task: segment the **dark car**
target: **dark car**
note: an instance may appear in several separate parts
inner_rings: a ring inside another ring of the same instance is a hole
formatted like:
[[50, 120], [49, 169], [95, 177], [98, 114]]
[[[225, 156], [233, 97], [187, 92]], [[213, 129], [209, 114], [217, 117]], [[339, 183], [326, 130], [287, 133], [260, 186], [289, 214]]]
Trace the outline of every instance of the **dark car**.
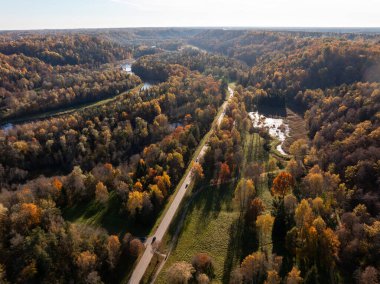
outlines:
[[156, 237], [153, 237], [152, 241], [152, 245], [155, 241], [156, 239]]
[[185, 188], [187, 188], [189, 184], [186, 184]]

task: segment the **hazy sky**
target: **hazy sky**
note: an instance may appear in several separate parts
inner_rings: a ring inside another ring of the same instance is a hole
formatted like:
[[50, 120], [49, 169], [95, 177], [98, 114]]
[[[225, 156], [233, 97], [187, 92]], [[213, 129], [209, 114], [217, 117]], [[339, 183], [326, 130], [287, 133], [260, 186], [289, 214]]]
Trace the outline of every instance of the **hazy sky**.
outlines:
[[11, 29], [79, 28], [110, 27], [202, 26], [234, 26], [273, 27], [380, 27], [380, 0], [230, 0], [139, 0], [0, 0], [0, 30]]

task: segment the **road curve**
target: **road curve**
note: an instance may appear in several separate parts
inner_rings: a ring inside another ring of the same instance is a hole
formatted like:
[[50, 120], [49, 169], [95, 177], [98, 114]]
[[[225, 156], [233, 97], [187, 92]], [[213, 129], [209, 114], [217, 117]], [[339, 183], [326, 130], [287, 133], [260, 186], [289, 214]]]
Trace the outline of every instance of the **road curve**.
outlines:
[[[155, 239], [155, 242], [160, 242], [162, 239], [172, 221], [179, 206], [181, 202], [187, 191], [187, 187], [191, 181], [191, 171], [189, 171], [187, 175], [183, 181], [172, 203], [169, 208], [165, 214], [154, 235]], [[128, 283], [131, 284], [139, 284], [145, 273], [154, 254], [154, 251], [152, 245], [152, 237], [146, 240], [145, 250], [137, 265], [134, 270]], [[229, 95], [228, 97], [221, 107], [222, 111], [216, 119], [218, 128], [223, 120], [228, 103], [229, 99], [233, 96], [233, 91], [229, 86], [228, 88]], [[208, 146], [204, 145], [195, 160], [200, 160], [204, 155], [206, 151]]]

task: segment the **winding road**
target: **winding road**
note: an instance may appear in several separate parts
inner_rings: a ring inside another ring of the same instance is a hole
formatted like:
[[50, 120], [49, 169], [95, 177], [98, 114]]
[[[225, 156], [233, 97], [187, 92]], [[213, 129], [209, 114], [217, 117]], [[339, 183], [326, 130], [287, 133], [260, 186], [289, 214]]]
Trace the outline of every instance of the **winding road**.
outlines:
[[[160, 242], [164, 236], [172, 221], [180, 204], [186, 193], [188, 185], [190, 184], [192, 178], [190, 170], [187, 175], [183, 181], [176, 195], [169, 208], [165, 214], [154, 235], [155, 239], [155, 242]], [[155, 252], [152, 243], [153, 237], [151, 237], [146, 240], [145, 250], [137, 265], [134, 270], [128, 283], [131, 284], [139, 284], [144, 275], [146, 270], [148, 267]], [[221, 107], [223, 109], [215, 119], [217, 127], [219, 127], [223, 119], [228, 103], [234, 92], [229, 86], [228, 89], [229, 95]], [[203, 157], [207, 149], [208, 145], [203, 145], [201, 150], [198, 155], [195, 159], [197, 161]]]

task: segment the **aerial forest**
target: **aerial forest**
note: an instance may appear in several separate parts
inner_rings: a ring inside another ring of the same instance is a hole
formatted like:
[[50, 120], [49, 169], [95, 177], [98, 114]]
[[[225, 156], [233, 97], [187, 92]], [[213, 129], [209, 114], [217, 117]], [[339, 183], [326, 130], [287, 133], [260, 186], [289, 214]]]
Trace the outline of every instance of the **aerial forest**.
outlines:
[[[216, 283], [288, 283], [353, 283], [380, 284], [380, 36], [372, 34], [205, 29], [151, 30], [135, 29], [41, 32], [0, 32], [0, 283], [127, 283], [146, 246], [181, 187], [186, 187], [187, 192], [164, 238], [153, 245], [157, 251], [141, 283]], [[271, 129], [276, 122], [265, 125], [264, 117], [284, 121], [273, 136]], [[183, 180], [190, 173], [191, 181], [185, 185]], [[253, 118], [256, 113], [261, 117], [256, 123]], [[285, 132], [283, 141], [278, 137]]]

